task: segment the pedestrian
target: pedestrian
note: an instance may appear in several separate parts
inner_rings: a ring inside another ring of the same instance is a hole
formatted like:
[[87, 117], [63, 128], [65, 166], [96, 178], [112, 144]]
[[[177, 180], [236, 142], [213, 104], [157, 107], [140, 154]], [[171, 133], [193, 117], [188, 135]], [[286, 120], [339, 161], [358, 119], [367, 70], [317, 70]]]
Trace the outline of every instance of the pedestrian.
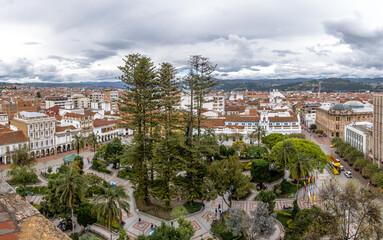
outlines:
[[216, 207], [215, 212], [216, 217], [217, 216], [218, 210]]
[[173, 226], [173, 221], [171, 221], [171, 226]]
[[151, 224], [151, 229], [152, 231], [154, 226], [152, 222]]
[[139, 218], [138, 223], [140, 226], [141, 222], [141, 218]]
[[221, 205], [219, 203], [218, 208], [219, 209], [221, 209]]

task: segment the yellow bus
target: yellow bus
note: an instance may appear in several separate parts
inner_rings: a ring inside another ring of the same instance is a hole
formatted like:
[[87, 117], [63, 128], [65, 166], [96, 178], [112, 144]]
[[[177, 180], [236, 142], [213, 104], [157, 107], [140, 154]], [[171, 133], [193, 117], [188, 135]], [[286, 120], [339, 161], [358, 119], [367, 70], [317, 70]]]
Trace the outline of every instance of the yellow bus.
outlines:
[[331, 154], [328, 154], [327, 157], [328, 157], [328, 161], [329, 167], [333, 174], [336, 175], [340, 174], [341, 169], [341, 165], [339, 161]]

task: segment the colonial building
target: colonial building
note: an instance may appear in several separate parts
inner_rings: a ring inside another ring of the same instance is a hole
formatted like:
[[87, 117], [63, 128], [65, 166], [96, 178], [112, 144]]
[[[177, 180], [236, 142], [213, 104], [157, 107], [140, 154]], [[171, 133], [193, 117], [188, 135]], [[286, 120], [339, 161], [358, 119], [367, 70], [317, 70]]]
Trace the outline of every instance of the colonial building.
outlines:
[[110, 121], [103, 119], [95, 119], [93, 125], [94, 126], [93, 131], [95, 135], [97, 135], [98, 140], [99, 142], [103, 142], [108, 141], [114, 138], [119, 136], [119, 131], [117, 123], [114, 121]]
[[30, 145], [31, 155], [36, 157], [40, 157], [55, 154], [55, 137], [54, 139], [55, 131], [55, 123], [56, 119], [47, 115], [43, 113], [31, 112], [26, 112], [24, 111], [14, 115], [16, 116], [11, 121], [11, 128], [14, 130], [18, 130], [22, 131], [25, 135], [29, 137], [30, 141]]
[[72, 144], [73, 136], [75, 135], [79, 135], [80, 133], [80, 129], [78, 129], [71, 125], [63, 127], [59, 126], [57, 126], [55, 127], [56, 131], [55, 138], [57, 154], [58, 153], [69, 151], [72, 149], [71, 142]]
[[62, 117], [61, 121], [61, 125], [62, 127], [71, 125], [78, 129], [80, 129], [80, 134], [84, 137], [88, 137], [88, 135], [92, 132], [93, 126], [93, 117], [90, 115], [80, 114], [68, 112]]
[[25, 147], [28, 147], [29, 143], [29, 139], [26, 137], [22, 131], [10, 131], [8, 132], [0, 133], [0, 164], [3, 164], [12, 163], [12, 160], [11, 155], [14, 150]]
[[5, 125], [9, 123], [9, 121], [7, 113], [1, 112], [0, 113], [0, 124]]
[[332, 107], [324, 106], [317, 108], [316, 113], [316, 124], [318, 129], [322, 130], [328, 136], [332, 138], [337, 137], [344, 138], [344, 130], [343, 126], [347, 124], [358, 122], [373, 122], [373, 109], [371, 104], [364, 104], [358, 101], [350, 101], [343, 104], [340, 103], [333, 106]]

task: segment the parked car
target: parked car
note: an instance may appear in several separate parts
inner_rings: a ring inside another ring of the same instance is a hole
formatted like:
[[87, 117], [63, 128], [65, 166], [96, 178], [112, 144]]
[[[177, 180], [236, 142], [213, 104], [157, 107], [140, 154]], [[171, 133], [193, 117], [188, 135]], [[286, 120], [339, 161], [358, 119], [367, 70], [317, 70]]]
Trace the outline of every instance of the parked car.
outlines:
[[353, 177], [351, 172], [349, 171], [345, 171], [344, 173], [347, 178], [352, 178]]
[[258, 183], [256, 187], [258, 191], [267, 189], [267, 185], [263, 183]]
[[344, 171], [345, 170], [342, 164], [340, 167], [340, 171]]

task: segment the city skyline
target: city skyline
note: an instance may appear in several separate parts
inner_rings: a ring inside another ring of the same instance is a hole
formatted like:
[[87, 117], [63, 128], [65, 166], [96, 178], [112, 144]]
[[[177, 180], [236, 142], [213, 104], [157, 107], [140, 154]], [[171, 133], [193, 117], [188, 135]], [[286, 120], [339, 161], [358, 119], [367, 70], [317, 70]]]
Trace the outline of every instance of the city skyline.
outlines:
[[139, 1], [118, 1], [108, 2], [72, 1], [58, 2], [37, 1], [2, 1], [0, 11], [0, 29], [2, 30], [0, 68], [0, 82], [61, 82], [114, 81], [120, 73], [116, 67], [123, 64], [122, 58], [131, 53], [139, 53], [152, 58], [156, 65], [165, 61], [172, 63], [181, 74], [187, 72], [187, 62], [190, 55], [203, 55], [218, 65], [214, 76], [221, 79], [314, 78], [341, 77], [382, 77], [383, 32], [381, 23], [383, 18], [379, 12], [381, 4], [377, 1], [362, 2], [356, 1], [312, 1], [308, 2], [296, 1], [241, 1], [234, 3], [226, 1], [197, 1], [182, 3], [175, 1]]

